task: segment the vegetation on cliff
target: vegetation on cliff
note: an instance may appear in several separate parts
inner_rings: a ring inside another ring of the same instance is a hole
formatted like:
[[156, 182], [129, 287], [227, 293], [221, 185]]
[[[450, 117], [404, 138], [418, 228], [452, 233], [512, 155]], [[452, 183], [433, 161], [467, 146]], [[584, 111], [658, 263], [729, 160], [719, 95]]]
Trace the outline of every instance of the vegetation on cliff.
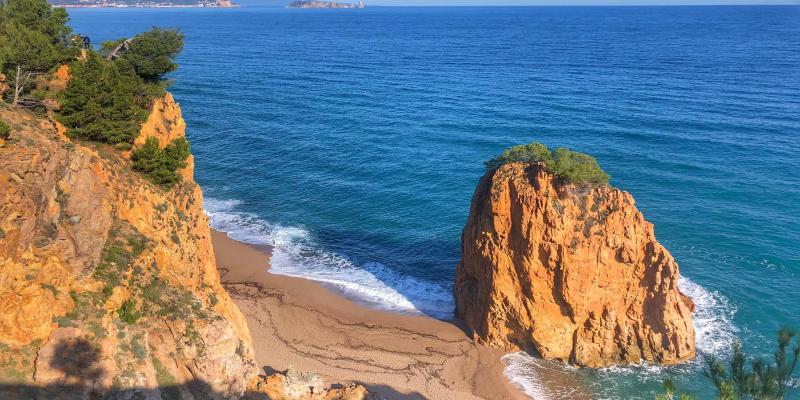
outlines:
[[6, 78], [11, 91], [3, 96], [15, 106], [26, 101], [24, 97], [34, 86], [39, 76], [54, 68], [55, 66], [72, 58], [77, 54], [78, 48], [70, 29], [66, 24], [68, 17], [64, 9], [54, 9], [44, 0], [7, 0], [0, 3], [0, 71]]
[[141, 124], [146, 119], [149, 106], [153, 99], [164, 95], [163, 75], [174, 70], [177, 66], [172, 60], [183, 47], [183, 35], [179, 32], [155, 28], [131, 39], [105, 43], [100, 53], [90, 51], [86, 58], [71, 62], [72, 75], [65, 91], [60, 96], [62, 106], [59, 115], [60, 121], [69, 129], [68, 134], [73, 137], [113, 144], [123, 148], [129, 148], [138, 135]]
[[[67, 26], [68, 16], [65, 10], [52, 8], [45, 0], [7, 0], [0, 3], [0, 96], [14, 106], [22, 106], [27, 108], [57, 110], [57, 119], [65, 126], [70, 137], [112, 144], [123, 150], [131, 148], [149, 112], [153, 100], [164, 95], [166, 85], [162, 75], [177, 69], [174, 59], [183, 47], [183, 34], [177, 31], [154, 28], [133, 38], [106, 43], [100, 53], [90, 49], [80, 50], [81, 38]], [[60, 78], [67, 81], [65, 90], [52, 90], [49, 83], [53, 71], [69, 62], [68, 76]], [[157, 171], [173, 184], [178, 176], [175, 170], [165, 171], [165, 166], [181, 166], [180, 162], [166, 160]], [[0, 126], [0, 136], [7, 138], [9, 129]], [[150, 180], [164, 182], [164, 177]], [[164, 149], [164, 155], [173, 151]]]
[[146, 118], [148, 113], [147, 108], [158, 90], [146, 84], [134, 71], [133, 67], [128, 62], [110, 62], [103, 59], [97, 54], [90, 53], [85, 60], [73, 62], [70, 67], [71, 75], [67, 89], [60, 95], [61, 107], [58, 120], [66, 126], [70, 137], [112, 144], [128, 149], [138, 135], [141, 124]]
[[1, 120], [0, 121], [0, 139], [2, 139], [6, 140], [10, 138], [10, 134], [11, 130], [10, 126], [5, 122]]
[[185, 138], [179, 138], [174, 140], [163, 149], [159, 147], [159, 141], [153, 137], [149, 137], [146, 141], [144, 145], [134, 151], [132, 156], [133, 164], [133, 169], [142, 172], [153, 182], [163, 186], [170, 187], [181, 180], [180, 175], [176, 172], [186, 166], [186, 161], [190, 154], [189, 143]]
[[572, 151], [562, 146], [552, 151], [544, 144], [537, 142], [529, 144], [515, 146], [507, 149], [500, 155], [486, 162], [487, 169], [492, 170], [504, 164], [515, 162], [543, 163], [548, 172], [570, 183], [582, 184], [587, 183], [593, 185], [607, 185], [611, 176], [602, 170], [594, 157], [583, 153]]
[[[0, 67], [7, 78], [8, 99], [12, 104], [35, 108], [50, 100], [60, 122], [67, 128], [66, 133], [73, 138], [111, 144], [124, 151], [132, 147], [155, 99], [165, 95], [166, 82], [163, 77], [177, 68], [174, 59], [183, 47], [183, 34], [178, 31], [155, 28], [129, 39], [105, 42], [99, 52], [89, 49], [79, 50], [80, 37], [75, 35], [66, 24], [68, 17], [64, 9], [53, 9], [45, 0], [10, 0], [0, 3]], [[161, 149], [156, 141], [148, 141], [134, 152], [134, 169], [143, 172], [152, 182], [169, 187], [181, 180], [177, 170], [186, 166], [185, 161], [188, 156], [188, 143], [182, 138]], [[48, 90], [49, 73], [65, 63], [69, 63], [66, 87], [59, 93]], [[0, 125], [0, 137], [8, 135]]]

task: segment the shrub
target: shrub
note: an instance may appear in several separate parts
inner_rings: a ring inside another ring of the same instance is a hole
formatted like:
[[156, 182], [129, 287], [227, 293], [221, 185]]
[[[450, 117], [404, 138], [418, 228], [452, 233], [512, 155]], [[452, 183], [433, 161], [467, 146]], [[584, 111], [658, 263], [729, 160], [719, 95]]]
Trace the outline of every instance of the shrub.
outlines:
[[583, 153], [572, 151], [567, 148], [562, 147], [552, 151], [542, 143], [535, 142], [530, 144], [515, 146], [505, 150], [502, 154], [486, 162], [487, 169], [492, 170], [504, 164], [514, 162], [543, 163], [547, 171], [560, 178], [570, 183], [598, 185], [606, 185], [611, 177], [601, 169], [595, 158]]
[[1, 119], [0, 122], [0, 138], [6, 140], [10, 139], [10, 133], [11, 129], [9, 125], [3, 121]]
[[135, 302], [131, 299], [127, 299], [121, 306], [117, 311], [119, 318], [123, 321], [129, 324], [134, 324], [141, 317], [141, 313], [137, 312]]
[[131, 349], [133, 354], [137, 360], [141, 361], [146, 358], [148, 353], [146, 348], [141, 342], [142, 337], [141, 334], [137, 334], [132, 337], [131, 342]]
[[135, 150], [132, 157], [134, 170], [141, 172], [153, 182], [168, 188], [179, 182], [181, 179], [177, 171], [186, 166], [186, 161], [190, 153], [189, 145], [185, 138], [179, 138], [174, 140], [161, 150], [158, 140], [153, 137], [149, 137], [143, 146]]

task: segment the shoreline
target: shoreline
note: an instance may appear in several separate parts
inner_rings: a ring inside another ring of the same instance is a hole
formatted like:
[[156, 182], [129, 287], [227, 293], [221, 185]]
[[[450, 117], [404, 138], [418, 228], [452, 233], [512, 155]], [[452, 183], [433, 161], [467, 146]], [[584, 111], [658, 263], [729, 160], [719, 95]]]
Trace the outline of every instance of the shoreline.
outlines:
[[271, 248], [238, 242], [223, 233], [212, 229], [212, 241], [223, 285], [245, 316], [253, 341], [257, 362], [262, 371], [284, 370], [291, 366], [300, 370], [319, 374], [327, 384], [357, 382], [386, 399], [464, 399], [521, 400], [530, 398], [505, 377], [501, 358], [505, 353], [501, 350], [476, 345], [459, 327], [449, 322], [425, 316], [406, 315], [374, 310], [354, 302], [311, 280], [268, 273]]

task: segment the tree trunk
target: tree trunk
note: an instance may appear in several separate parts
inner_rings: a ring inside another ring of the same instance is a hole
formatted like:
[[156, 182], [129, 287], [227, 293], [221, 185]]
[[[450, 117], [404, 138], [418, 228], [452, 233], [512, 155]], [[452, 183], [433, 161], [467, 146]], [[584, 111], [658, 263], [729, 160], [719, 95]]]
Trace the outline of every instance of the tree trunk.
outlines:
[[16, 70], [15, 85], [14, 92], [14, 96], [12, 104], [12, 106], [16, 107], [18, 103], [20, 92], [21, 94], [21, 87], [25, 86], [24, 85], [20, 85], [21, 73], [21, 66], [17, 64]]

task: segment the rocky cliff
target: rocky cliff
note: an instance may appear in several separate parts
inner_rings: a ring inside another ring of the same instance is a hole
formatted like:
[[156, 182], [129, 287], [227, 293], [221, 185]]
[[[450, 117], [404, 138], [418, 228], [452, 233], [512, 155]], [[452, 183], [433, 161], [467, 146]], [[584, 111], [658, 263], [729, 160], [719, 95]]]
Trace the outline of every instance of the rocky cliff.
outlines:
[[630, 194], [608, 186], [584, 187], [564, 183], [547, 172], [542, 164], [510, 163], [488, 172], [481, 180], [475, 192], [462, 239], [462, 260], [458, 267], [454, 291], [458, 313], [481, 343], [493, 346], [534, 352], [545, 358], [561, 360], [581, 366], [594, 367], [643, 362], [674, 364], [695, 356], [695, 335], [691, 320], [693, 302], [678, 290], [679, 268], [669, 252], [656, 241], [653, 228], [637, 209]]
[[[115, 393], [115, 397], [128, 398], [138, 392], [137, 398], [232, 398], [242, 394], [256, 372], [250, 335], [244, 318], [220, 284], [206, 218], [202, 208], [202, 192], [192, 177], [192, 159], [182, 172], [183, 182], [168, 190], [151, 183], [132, 170], [127, 154], [104, 145], [70, 140], [63, 133], [63, 129], [49, 119], [0, 105], [0, 117], [12, 127], [13, 138], [0, 145], [0, 382], [54, 388], [44, 398], [83, 398], [92, 393]], [[180, 109], [169, 94], [156, 102], [148, 120], [143, 124], [139, 140], [155, 135], [162, 143], [185, 135]]]

